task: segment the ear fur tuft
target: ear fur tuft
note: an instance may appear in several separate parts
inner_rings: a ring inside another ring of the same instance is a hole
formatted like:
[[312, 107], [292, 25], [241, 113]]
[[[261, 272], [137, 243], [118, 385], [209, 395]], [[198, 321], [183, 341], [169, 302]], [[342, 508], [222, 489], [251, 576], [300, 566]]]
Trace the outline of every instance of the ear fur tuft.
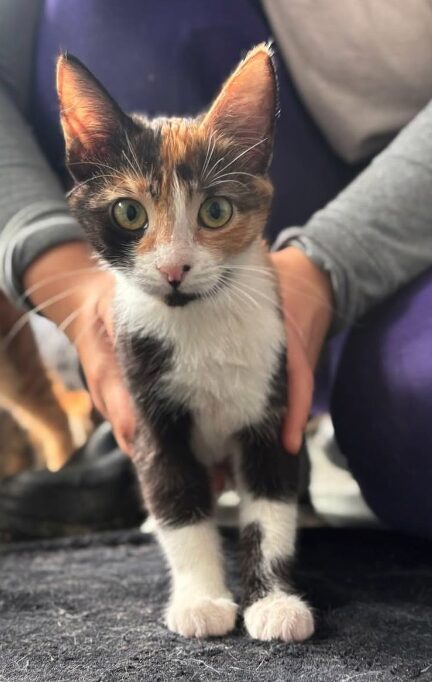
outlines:
[[271, 159], [275, 122], [278, 112], [278, 88], [272, 48], [270, 44], [262, 43], [251, 49], [225, 83], [216, 99], [203, 120], [203, 124], [211, 129], [233, 138], [236, 145], [244, 149], [249, 148], [247, 160], [257, 172], [266, 172]]

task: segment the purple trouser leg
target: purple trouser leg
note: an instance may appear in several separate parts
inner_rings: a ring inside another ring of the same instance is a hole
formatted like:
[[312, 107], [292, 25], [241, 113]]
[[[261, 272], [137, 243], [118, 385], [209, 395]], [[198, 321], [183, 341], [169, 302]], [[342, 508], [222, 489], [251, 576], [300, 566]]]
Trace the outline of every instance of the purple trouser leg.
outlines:
[[338, 443], [343, 451], [369, 505], [380, 518], [394, 528], [432, 538], [432, 274], [428, 273], [403, 290], [356, 325], [347, 342], [339, 366], [332, 399], [332, 412]]

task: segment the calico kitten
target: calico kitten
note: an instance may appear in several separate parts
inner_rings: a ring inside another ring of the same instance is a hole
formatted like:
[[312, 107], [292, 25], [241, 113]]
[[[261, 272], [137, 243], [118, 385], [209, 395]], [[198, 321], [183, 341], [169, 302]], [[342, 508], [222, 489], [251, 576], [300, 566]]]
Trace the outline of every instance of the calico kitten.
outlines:
[[270, 51], [264, 44], [253, 49], [225, 84], [208, 112], [196, 119], [162, 118], [151, 121], [137, 114], [127, 116], [81, 63], [71, 56], [59, 57], [57, 80], [68, 165], [76, 183], [69, 203], [101, 261], [116, 277], [115, 319], [120, 357], [139, 417], [134, 457], [147, 506], [156, 521], [158, 535], [172, 570], [173, 589], [167, 612], [168, 628], [190, 638], [226, 634], [234, 628], [237, 606], [225, 583], [219, 536], [214, 523], [210, 478], [212, 466], [229, 460], [241, 499], [240, 514], [242, 551], [243, 613], [247, 632], [256, 639], [304, 640], [314, 632], [311, 609], [296, 594], [290, 582], [290, 566], [294, 553], [296, 522], [297, 459], [284, 452], [280, 435], [286, 403], [286, 356], [284, 326], [280, 314], [277, 287], [262, 238], [273, 192], [268, 175], [277, 105], [277, 84]]

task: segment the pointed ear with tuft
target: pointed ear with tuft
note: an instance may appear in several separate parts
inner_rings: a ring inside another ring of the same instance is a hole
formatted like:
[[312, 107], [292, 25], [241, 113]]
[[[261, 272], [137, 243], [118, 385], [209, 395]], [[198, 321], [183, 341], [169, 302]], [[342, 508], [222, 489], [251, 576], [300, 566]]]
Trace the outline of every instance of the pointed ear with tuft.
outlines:
[[70, 172], [75, 179], [80, 180], [90, 175], [94, 168], [89, 162], [93, 160], [102, 160], [115, 141], [117, 134], [131, 121], [92, 74], [77, 58], [67, 55], [61, 55], [57, 63], [57, 89], [60, 106], [60, 114], [66, 148], [66, 157]]
[[266, 173], [271, 160], [275, 123], [278, 112], [278, 93], [277, 80], [271, 47], [263, 43], [251, 50], [223, 86], [221, 91], [203, 120], [204, 125], [224, 136], [229, 136], [244, 154], [245, 161], [253, 172]]

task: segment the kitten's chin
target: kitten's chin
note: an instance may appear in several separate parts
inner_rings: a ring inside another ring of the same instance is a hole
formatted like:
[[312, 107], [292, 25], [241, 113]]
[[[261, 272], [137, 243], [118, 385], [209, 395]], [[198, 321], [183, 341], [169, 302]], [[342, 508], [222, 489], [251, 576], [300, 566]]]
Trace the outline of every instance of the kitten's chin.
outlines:
[[183, 307], [192, 302], [202, 299], [205, 296], [198, 292], [189, 293], [176, 290], [168, 291], [160, 291], [158, 288], [140, 287], [141, 291], [146, 295], [170, 307]]

